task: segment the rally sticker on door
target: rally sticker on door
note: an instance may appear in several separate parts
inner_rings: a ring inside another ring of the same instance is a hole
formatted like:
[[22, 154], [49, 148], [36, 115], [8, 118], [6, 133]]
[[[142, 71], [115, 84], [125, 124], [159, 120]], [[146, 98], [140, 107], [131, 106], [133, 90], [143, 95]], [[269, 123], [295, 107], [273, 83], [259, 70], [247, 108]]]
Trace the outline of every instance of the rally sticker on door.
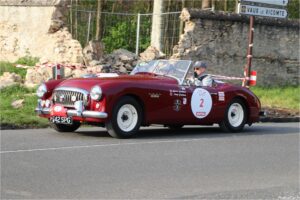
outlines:
[[207, 90], [200, 88], [196, 88], [193, 93], [192, 95], [191, 102], [191, 108], [193, 113], [195, 117], [200, 118], [198, 119], [204, 118], [210, 113], [212, 106], [212, 99], [210, 94]]

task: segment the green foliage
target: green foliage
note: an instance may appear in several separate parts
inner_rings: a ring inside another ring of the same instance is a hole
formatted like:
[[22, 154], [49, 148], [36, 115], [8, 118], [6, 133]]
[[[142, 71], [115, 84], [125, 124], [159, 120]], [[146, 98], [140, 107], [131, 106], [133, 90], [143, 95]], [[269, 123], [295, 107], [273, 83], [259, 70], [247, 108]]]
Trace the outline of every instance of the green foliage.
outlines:
[[[37, 104], [37, 97], [34, 92], [35, 90], [26, 88], [18, 85], [8, 87], [1, 90], [0, 97], [0, 122], [2, 126], [9, 125], [20, 127], [48, 127], [48, 121], [39, 117], [35, 114], [34, 110]], [[14, 100], [24, 99], [24, 106], [17, 109], [12, 107], [11, 104]]]
[[299, 19], [300, 7], [300, 5], [299, 0], [290, 0], [287, 7], [288, 13], [289, 18], [294, 19]]
[[22, 68], [16, 68], [14, 65], [14, 64], [7, 62], [0, 62], [0, 76], [3, 75], [4, 72], [7, 72], [19, 74], [22, 78], [25, 78], [27, 70]]
[[127, 32], [129, 28], [126, 22], [120, 22], [115, 25], [115, 26], [110, 28], [108, 32], [110, 33], [102, 39], [105, 45], [105, 50], [110, 53], [111, 52], [116, 49], [121, 48], [130, 49], [130, 45], [127, 38], [128, 32]]
[[[134, 36], [136, 33], [137, 24], [135, 20], [130, 20], [132, 21], [125, 21], [119, 22], [114, 26], [110, 27], [108, 31], [109, 33], [102, 39], [102, 43], [103, 41], [105, 45], [105, 50], [109, 53], [116, 49], [123, 48], [134, 52], [135, 50], [135, 41], [132, 39], [136, 37], [131, 37], [132, 33]], [[145, 50], [150, 44], [150, 36], [140, 34], [140, 39], [140, 45], [139, 45], [142, 50]], [[141, 24], [141, 27], [149, 28], [150, 26], [150, 22], [145, 20], [143, 24]]]
[[250, 89], [259, 97], [259, 98], [263, 107], [282, 108], [295, 109], [299, 110], [300, 108], [300, 86], [294, 86], [296, 87], [290, 86], [286, 86], [288, 87], [254, 87]]
[[35, 66], [35, 65], [39, 60], [40, 59], [36, 57], [26, 56], [24, 57], [22, 57], [18, 59], [15, 63], [16, 64], [20, 64], [28, 66]]

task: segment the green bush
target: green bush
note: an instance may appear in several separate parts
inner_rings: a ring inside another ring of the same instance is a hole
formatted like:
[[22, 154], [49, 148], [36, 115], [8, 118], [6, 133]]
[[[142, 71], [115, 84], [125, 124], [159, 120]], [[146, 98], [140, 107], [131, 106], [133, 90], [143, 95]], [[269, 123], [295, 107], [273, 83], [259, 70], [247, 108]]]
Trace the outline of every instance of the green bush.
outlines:
[[105, 50], [110, 53], [111, 52], [116, 49], [122, 48], [130, 50], [130, 44], [128, 41], [127, 34], [128, 36], [127, 30], [128, 32], [128, 25], [125, 23], [127, 22], [120, 22], [116, 24], [116, 26], [110, 28], [109, 32], [110, 34], [102, 39], [105, 45]]
[[[136, 35], [136, 32], [137, 24], [135, 20], [130, 20], [132, 21], [123, 21], [118, 23], [114, 26], [110, 27], [108, 30], [109, 34], [106, 35], [102, 40], [102, 41], [105, 45], [105, 50], [109, 53], [116, 49], [117, 49], [121, 48], [126, 49], [132, 52], [135, 52], [136, 44], [135, 37], [132, 37], [132, 35]], [[150, 44], [150, 36], [147, 35], [142, 33], [143, 30], [141, 30], [140, 38], [140, 42], [139, 46], [141, 51], [145, 50]], [[141, 29], [145, 28], [149, 28], [151, 25], [149, 20], [145, 20], [141, 25]]]

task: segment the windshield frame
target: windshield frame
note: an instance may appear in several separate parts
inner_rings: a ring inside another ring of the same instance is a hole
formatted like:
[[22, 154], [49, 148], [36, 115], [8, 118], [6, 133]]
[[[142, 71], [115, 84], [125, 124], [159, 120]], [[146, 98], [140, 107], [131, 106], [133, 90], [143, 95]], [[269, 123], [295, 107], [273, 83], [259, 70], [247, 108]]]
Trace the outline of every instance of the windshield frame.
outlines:
[[[140, 67], [139, 64], [136, 65], [134, 69], [133, 69], [131, 74], [133, 75], [145, 72], [147, 73], [151, 73], [162, 76], [166, 76], [174, 79], [177, 80], [178, 84], [182, 86], [185, 81], [186, 77], [190, 69], [191, 65], [194, 62], [190, 60], [185, 60], [165, 59], [161, 59], [159, 60], [153, 60], [146, 62], [148, 63], [152, 61], [154, 61], [154, 63], [148, 67], [149, 69], [152, 68], [152, 66], [154, 66], [153, 69], [150, 70], [152, 71], [140, 71], [134, 72], [134, 70], [138, 67]], [[175, 63], [171, 63], [169, 62], [173, 62], [178, 63], [183, 61], [186, 62], [187, 67], [184, 69], [182, 78], [179, 78], [169, 74], [157, 73], [159, 70], [159, 63], [166, 62], [166, 63], [170, 63], [168, 66], [168, 67], [172, 64], [172, 65]]]

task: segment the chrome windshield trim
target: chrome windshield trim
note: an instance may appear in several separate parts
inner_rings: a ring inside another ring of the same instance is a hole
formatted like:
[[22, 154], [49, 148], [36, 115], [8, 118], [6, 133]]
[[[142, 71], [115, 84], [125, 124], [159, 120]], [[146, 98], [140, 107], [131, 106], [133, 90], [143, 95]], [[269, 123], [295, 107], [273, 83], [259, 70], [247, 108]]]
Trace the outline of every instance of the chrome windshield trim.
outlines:
[[[187, 61], [189, 63], [183, 76], [182, 80], [179, 80], [181, 79], [174, 76], [165, 74], [163, 75], [169, 77], [176, 79], [178, 83], [178, 85], [183, 85], [184, 81], [185, 80], [191, 66], [191, 63], [194, 61], [188, 60], [184, 60], [168, 59], [170, 60], [166, 59], [159, 59], [161, 60], [156, 60], [155, 65], [155, 69], [154, 67], [153, 72], [155, 72], [158, 66], [158, 63], [161, 61], [165, 62], [168, 61]], [[157, 75], [161, 75], [163, 74], [159, 74]]]
[[186, 72], [185, 73], [181, 82], [179, 85], [183, 85], [183, 84], [186, 79], [186, 77], [192, 65], [191, 65], [193, 62], [189, 60], [189, 65]]
[[[136, 74], [140, 72], [152, 73], [157, 75], [164, 76], [168, 77], [173, 78], [176, 80], [178, 85], [183, 85], [190, 68], [191, 68], [191, 63], [193, 63], [193, 61], [189, 60], [184, 60], [186, 59], [181, 60], [173, 59], [160, 59], [156, 60], [153, 60], [145, 63], [153, 62], [152, 64], [145, 67], [146, 68], [140, 71], [139, 68], [144, 66], [136, 65], [135, 67], [131, 74], [132, 75]], [[180, 77], [173, 75], [175, 74], [161, 73], [159, 71], [159, 63], [161, 63], [162, 62], [167, 62], [164, 64], [168, 64], [170, 66], [172, 65], [173, 67], [178, 64], [181, 65], [180, 62], [183, 62], [184, 65], [181, 66], [184, 68], [178, 71], [181, 71], [182, 75], [180, 73]]]
[[84, 95], [88, 95], [90, 93], [88, 91], [83, 89], [71, 87], [57, 87], [59, 88], [55, 88], [54, 91], [67, 91], [80, 92], [84, 94]]

